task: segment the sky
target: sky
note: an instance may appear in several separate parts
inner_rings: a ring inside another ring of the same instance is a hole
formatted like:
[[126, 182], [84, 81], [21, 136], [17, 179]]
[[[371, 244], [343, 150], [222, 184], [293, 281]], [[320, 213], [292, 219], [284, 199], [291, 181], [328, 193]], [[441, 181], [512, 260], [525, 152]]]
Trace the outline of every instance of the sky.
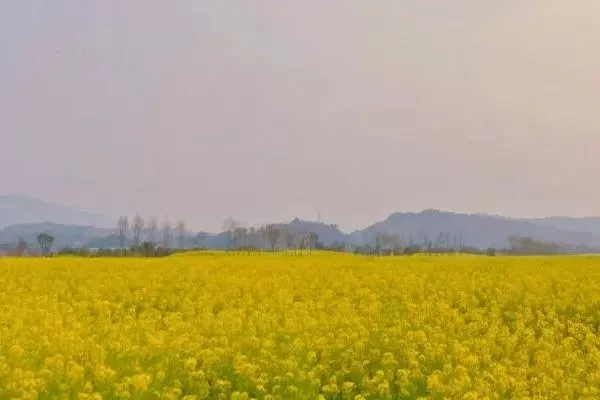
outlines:
[[599, 0], [455, 0], [451, 2], [435, 0], [287, 0], [175, 0], [35, 1], [0, 1], [0, 194], [20, 194], [109, 215], [129, 214], [185, 219], [191, 228], [217, 230], [228, 216], [251, 224], [301, 218], [339, 224], [346, 231], [361, 228], [394, 212], [433, 208], [461, 212], [485, 212], [511, 216], [600, 215], [600, 14]]

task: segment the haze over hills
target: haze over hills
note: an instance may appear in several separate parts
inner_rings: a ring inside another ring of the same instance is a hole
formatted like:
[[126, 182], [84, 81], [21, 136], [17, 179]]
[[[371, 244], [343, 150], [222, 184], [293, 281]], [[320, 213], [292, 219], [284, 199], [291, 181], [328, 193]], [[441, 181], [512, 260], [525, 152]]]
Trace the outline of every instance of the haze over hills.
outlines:
[[[413, 235], [418, 236], [425, 235], [434, 241], [436, 235], [445, 234], [452, 236], [460, 234], [464, 242], [470, 246], [481, 248], [504, 248], [508, 246], [508, 236], [530, 237], [536, 240], [572, 245], [581, 245], [600, 249], [600, 235], [596, 236], [593, 232], [600, 232], [600, 218], [597, 225], [580, 223], [576, 218], [565, 220], [559, 220], [554, 224], [554, 219], [534, 220], [526, 220], [487, 215], [462, 214], [435, 210], [426, 210], [419, 213], [393, 213], [387, 219], [350, 235], [354, 243], [369, 243], [375, 241], [375, 235], [382, 232], [404, 236]], [[566, 229], [563, 226], [579, 226], [584, 229], [578, 231]]]
[[25, 196], [15, 195], [0, 195], [0, 228], [17, 224], [28, 224], [46, 222], [68, 225], [93, 226], [102, 228], [114, 226], [114, 222], [110, 219], [104, 216], [61, 205], [46, 202]]
[[[540, 219], [523, 219], [481, 214], [463, 214], [430, 209], [419, 212], [394, 213], [384, 220], [352, 233], [343, 233], [336, 225], [296, 219], [279, 225], [288, 226], [300, 231], [317, 233], [322, 244], [329, 246], [342, 243], [359, 246], [374, 243], [377, 233], [386, 233], [396, 235], [406, 241], [413, 240], [418, 241], [425, 237], [432, 241], [441, 234], [454, 239], [459, 235], [465, 245], [483, 249], [488, 247], [501, 248], [508, 247], [508, 236], [530, 237], [537, 240], [575, 246], [583, 246], [600, 250], [600, 218], [592, 217], [586, 218], [552, 217]], [[12, 243], [21, 238], [33, 243], [38, 232], [46, 232], [56, 236], [56, 246], [89, 247], [116, 247], [119, 242], [114, 230], [115, 222], [106, 217], [59, 205], [49, 203], [23, 196], [0, 196], [0, 228], [0, 244]], [[188, 245], [213, 248], [224, 248], [227, 244], [226, 235], [215, 233], [190, 233], [187, 241]]]
[[98, 228], [90, 226], [67, 225], [48, 222], [43, 223], [21, 224], [8, 226], [0, 230], [0, 244], [9, 244], [14, 243], [21, 238], [29, 243], [35, 244], [38, 234], [44, 232], [51, 234], [55, 239], [54, 248], [71, 247], [87, 247], [89, 243], [95, 239], [102, 239], [112, 234], [112, 230], [105, 228]]
[[585, 217], [581, 218], [561, 217], [547, 217], [549, 218], [536, 219], [530, 220], [530, 221], [543, 226], [549, 226], [576, 232], [587, 232], [600, 237], [600, 217]]

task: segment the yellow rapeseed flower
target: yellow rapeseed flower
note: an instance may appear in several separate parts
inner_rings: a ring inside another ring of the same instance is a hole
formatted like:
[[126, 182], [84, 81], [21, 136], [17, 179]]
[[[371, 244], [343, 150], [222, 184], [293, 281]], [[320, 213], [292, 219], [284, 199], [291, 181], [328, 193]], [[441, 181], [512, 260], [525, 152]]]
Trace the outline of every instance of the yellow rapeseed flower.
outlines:
[[0, 398], [46, 398], [91, 400], [153, 398], [184, 400], [218, 399], [257, 400], [302, 399], [473, 399], [526, 398], [593, 399], [600, 397], [600, 258], [582, 256], [543, 258], [449, 256], [437, 257], [369, 257], [321, 253], [308, 256], [201, 253], [157, 259], [90, 259], [64, 258], [42, 259], [0, 259]]

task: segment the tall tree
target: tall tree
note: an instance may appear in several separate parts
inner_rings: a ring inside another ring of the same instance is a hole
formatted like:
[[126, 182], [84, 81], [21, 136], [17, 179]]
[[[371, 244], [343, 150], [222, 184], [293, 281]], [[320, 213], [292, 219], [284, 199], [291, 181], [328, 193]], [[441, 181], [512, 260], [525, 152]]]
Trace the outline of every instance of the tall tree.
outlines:
[[227, 218], [224, 222], [222, 227], [223, 231], [227, 236], [227, 250], [230, 250], [235, 247], [234, 241], [235, 237], [234, 236], [236, 228], [240, 225], [235, 219], [231, 218]]
[[309, 232], [308, 237], [309, 250], [312, 254], [312, 250], [316, 248], [319, 242], [319, 237], [317, 233], [313, 232]]
[[166, 249], [170, 248], [172, 241], [172, 236], [173, 234], [171, 225], [167, 218], [163, 222], [161, 230], [162, 236], [161, 238], [162, 246], [165, 250]]
[[249, 251], [256, 251], [262, 249], [262, 243], [261, 230], [252, 226], [248, 229], [247, 238], [247, 246]]
[[133, 218], [132, 225], [132, 232], [133, 246], [134, 248], [138, 248], [141, 244], [143, 231], [144, 227], [144, 221], [142, 217], [138, 215], [137, 215]]
[[403, 244], [403, 240], [399, 234], [394, 234], [390, 235], [390, 242], [392, 249], [392, 253], [393, 255], [397, 255], [402, 254], [404, 248]]
[[49, 254], [53, 244], [55, 240], [55, 238], [49, 234], [45, 233], [42, 233], [37, 236], [37, 240], [41, 250], [43, 256], [47, 256]]
[[156, 218], [151, 216], [148, 220], [146, 230], [147, 239], [146, 241], [150, 243], [154, 246], [156, 246], [157, 242], [157, 238], [158, 222]]
[[184, 249], [186, 246], [186, 225], [184, 221], [183, 220], [179, 220], [176, 225], [177, 247], [180, 249]]
[[387, 243], [388, 234], [384, 232], [377, 232], [375, 235], [375, 252], [379, 255], [381, 255], [383, 250], [386, 247]]
[[432, 245], [429, 234], [425, 232], [420, 232], [418, 235], [419, 239], [419, 243], [422, 248], [424, 252], [428, 254], [431, 253]]
[[126, 216], [122, 216], [118, 218], [117, 226], [118, 234], [121, 253], [123, 253], [125, 249], [126, 241], [126, 239], [128, 232], [129, 227], [128, 222], [128, 217]]
[[280, 240], [282, 236], [282, 229], [278, 226], [275, 224], [270, 224], [265, 227], [265, 237], [270, 246], [272, 251], [274, 252], [276, 247]]
[[465, 247], [466, 243], [466, 240], [465, 235], [462, 229], [460, 229], [457, 235], [457, 244], [458, 252], [461, 253]]
[[245, 227], [240, 224], [238, 224], [233, 233], [233, 244], [234, 248], [241, 248], [245, 249], [247, 246], [248, 232], [248, 228]]
[[295, 245], [297, 240], [298, 234], [297, 230], [293, 227], [289, 225], [287, 225], [284, 230], [283, 234], [285, 243], [288, 250], [294, 250]]
[[299, 248], [301, 256], [302, 254], [302, 253], [305, 249], [310, 247], [309, 241], [310, 242], [309, 234], [306, 232], [302, 232], [300, 233], [299, 234]]

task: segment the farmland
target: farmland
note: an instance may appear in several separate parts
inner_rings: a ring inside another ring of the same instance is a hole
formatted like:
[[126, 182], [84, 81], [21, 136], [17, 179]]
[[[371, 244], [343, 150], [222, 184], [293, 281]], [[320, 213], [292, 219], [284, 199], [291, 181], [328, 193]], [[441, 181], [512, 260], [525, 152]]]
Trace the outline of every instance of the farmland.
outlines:
[[521, 258], [460, 256], [371, 258], [346, 255], [214, 255], [182, 255], [161, 259], [95, 259], [73, 258], [0, 259], [0, 398], [34, 399], [252, 399], [568, 399], [572, 398], [595, 399], [600, 396], [600, 257]]

